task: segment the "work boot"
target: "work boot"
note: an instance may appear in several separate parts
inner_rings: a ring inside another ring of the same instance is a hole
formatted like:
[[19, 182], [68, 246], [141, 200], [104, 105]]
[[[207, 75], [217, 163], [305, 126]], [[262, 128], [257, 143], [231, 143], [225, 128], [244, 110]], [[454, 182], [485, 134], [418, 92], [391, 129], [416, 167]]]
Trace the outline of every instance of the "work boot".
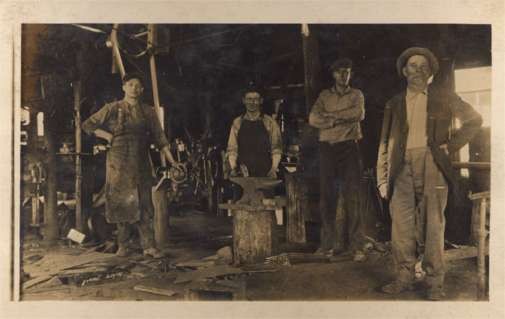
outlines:
[[319, 255], [325, 255], [327, 254], [329, 250], [325, 249], [324, 249], [320, 247], [320, 248], [317, 249], [314, 253], [314, 254]]
[[381, 288], [382, 292], [386, 293], [387, 294], [398, 294], [405, 291], [412, 290], [413, 288], [412, 283], [399, 281], [400, 280], [396, 280], [386, 285]]
[[119, 247], [115, 254], [119, 257], [125, 257], [129, 256], [130, 252], [130, 250], [125, 246], [119, 246]]
[[427, 290], [427, 294], [426, 296], [428, 300], [433, 301], [438, 301], [444, 299], [445, 295], [445, 294], [442, 288], [431, 288]]
[[334, 255], [334, 253], [333, 249], [327, 249], [319, 248], [319, 250], [318, 248], [314, 254], [318, 255], [327, 256], [325, 257], [330, 257]]
[[143, 251], [143, 255], [146, 256], [150, 256], [154, 258], [161, 258], [165, 256], [162, 252], [157, 249], [158, 248], [150, 247], [152, 248], [144, 249]]
[[358, 262], [362, 262], [366, 261], [367, 257], [367, 255], [361, 250], [357, 250], [354, 252], [353, 261]]
[[329, 257], [336, 256], [344, 252], [346, 250], [340, 247], [335, 247], [337, 248], [329, 249], [318, 248], [314, 254], [319, 255], [323, 255]]

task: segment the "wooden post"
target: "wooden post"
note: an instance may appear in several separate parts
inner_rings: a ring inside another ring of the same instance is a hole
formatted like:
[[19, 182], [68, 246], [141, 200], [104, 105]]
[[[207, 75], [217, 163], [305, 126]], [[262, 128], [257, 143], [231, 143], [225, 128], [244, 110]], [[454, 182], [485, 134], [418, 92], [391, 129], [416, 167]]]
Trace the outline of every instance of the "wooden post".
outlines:
[[286, 236], [288, 243], [306, 243], [306, 238], [305, 221], [303, 209], [303, 195], [304, 197], [303, 186], [300, 182], [296, 173], [286, 173], [286, 179], [287, 207]]
[[82, 208], [82, 161], [81, 154], [82, 150], [81, 135], [81, 121], [80, 114], [81, 92], [81, 81], [77, 81], [73, 83], [74, 99], [74, 111], [75, 133], [75, 194], [76, 206], [75, 210], [76, 218], [76, 227], [79, 231], [84, 233], [85, 231], [84, 227], [85, 223], [85, 219], [83, 215]]
[[154, 50], [155, 50], [154, 46], [156, 45], [156, 30], [154, 24], [148, 24], [148, 35], [147, 46], [148, 50], [151, 50], [149, 59], [150, 65], [150, 70], [152, 86], [152, 91], [153, 97], [154, 107], [162, 128], [164, 128], [164, 119], [162, 118], [162, 114], [160, 105], [159, 96], [157, 76], [156, 63]]
[[121, 79], [125, 76], [125, 70], [119, 49], [118, 41], [117, 36], [117, 29], [119, 25], [114, 23], [110, 38], [112, 44], [113, 68], [112, 70], [114, 74], [117, 66], [117, 69], [118, 67], [120, 73]]
[[474, 200], [472, 204], [471, 223], [470, 238], [469, 243], [472, 245], [478, 246], [479, 241], [480, 223], [480, 208], [478, 204], [479, 200]]
[[309, 114], [311, 108], [317, 96], [320, 84], [319, 78], [320, 72], [319, 50], [317, 38], [314, 35], [314, 30], [309, 30], [309, 24], [302, 24], [301, 32], [302, 36], [303, 55], [304, 63], [304, 84], [306, 104], [306, 113]]
[[[438, 49], [440, 56], [438, 56], [439, 66], [439, 72], [434, 78], [434, 85], [445, 91], [454, 92], [455, 88], [455, 55], [458, 47], [457, 38], [453, 31], [453, 27], [448, 25], [438, 25], [439, 34]], [[459, 161], [460, 156], [459, 152], [453, 152], [449, 154], [452, 161]], [[456, 118], [453, 116], [451, 126], [456, 129]], [[459, 218], [459, 213], [454, 216], [448, 216], [450, 219]], [[459, 220], [456, 220], [455, 223], [458, 224]], [[452, 219], [447, 222], [453, 222]]]
[[153, 224], [155, 241], [158, 248], [162, 249], [167, 245], [168, 241], [169, 213], [168, 215], [168, 203], [166, 190], [162, 188], [155, 190], [153, 186], [152, 193], [152, 197], [154, 209], [154, 217]]
[[34, 185], [35, 189], [31, 199], [32, 205], [32, 214], [31, 227], [40, 227], [40, 186], [42, 182], [42, 170], [41, 166], [37, 163], [30, 169], [31, 179]]
[[205, 171], [204, 169], [205, 179], [205, 184], [207, 187], [207, 213], [217, 215], [217, 204], [219, 204], [215, 202], [216, 198], [214, 197], [215, 193], [216, 183], [213, 177], [212, 170], [212, 164], [210, 160], [206, 155], [204, 158], [204, 165]]
[[233, 254], [234, 264], [250, 264], [264, 261], [264, 259], [272, 254], [272, 225], [273, 221], [272, 217], [273, 211], [258, 211], [234, 210], [233, 227]]
[[39, 190], [38, 191], [39, 186], [37, 184], [35, 193], [31, 200], [32, 206], [32, 221], [31, 226], [34, 227], [39, 227], [40, 225], [40, 218], [39, 211], [40, 207], [39, 202], [39, 195], [40, 197]]
[[486, 239], [487, 237], [485, 225], [486, 223], [487, 199], [485, 196], [484, 198], [480, 199], [479, 230], [478, 255], [478, 262], [477, 260], [478, 268], [478, 300], [482, 300], [485, 299], [486, 293], [486, 271], [485, 267], [486, 245]]
[[[153, 190], [152, 196], [154, 208], [154, 232], [156, 244], [158, 248], [162, 248], [167, 245], [168, 239], [168, 227], [169, 223], [168, 204], [167, 194], [165, 189], [161, 188], [156, 191]], [[164, 127], [163, 113], [161, 111], [158, 88], [156, 64], [154, 51], [156, 43], [156, 30], [154, 24], [148, 24], [147, 48], [150, 50], [150, 68], [152, 88], [154, 107], [162, 128]], [[166, 166], [165, 159], [161, 153], [161, 165]]]
[[44, 125], [45, 131], [45, 135], [47, 147], [47, 171], [46, 186], [44, 206], [44, 227], [43, 234], [45, 245], [53, 245], [57, 242], [59, 234], [57, 215], [57, 195], [56, 186], [57, 182], [56, 167], [56, 149], [54, 133], [50, 129], [51, 125], [48, 123]]

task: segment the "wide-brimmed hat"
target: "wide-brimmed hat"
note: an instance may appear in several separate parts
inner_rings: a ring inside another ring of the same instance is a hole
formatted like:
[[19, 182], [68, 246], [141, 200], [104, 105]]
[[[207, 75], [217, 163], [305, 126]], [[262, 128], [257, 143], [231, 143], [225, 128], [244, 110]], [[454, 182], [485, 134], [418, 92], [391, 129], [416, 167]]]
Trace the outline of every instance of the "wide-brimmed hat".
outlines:
[[397, 58], [396, 65], [397, 71], [400, 77], [404, 76], [403, 75], [402, 70], [409, 58], [415, 55], [421, 55], [427, 58], [430, 64], [432, 72], [432, 75], [436, 75], [439, 69], [439, 64], [437, 59], [433, 53], [429, 49], [421, 47], [411, 47], [402, 52], [402, 54]]

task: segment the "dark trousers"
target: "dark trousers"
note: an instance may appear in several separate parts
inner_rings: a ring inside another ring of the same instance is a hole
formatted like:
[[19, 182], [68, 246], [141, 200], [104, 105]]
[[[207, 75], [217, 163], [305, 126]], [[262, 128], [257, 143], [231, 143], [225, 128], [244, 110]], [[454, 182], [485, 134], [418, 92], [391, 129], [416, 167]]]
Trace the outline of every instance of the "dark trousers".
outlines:
[[[360, 232], [359, 195], [359, 191], [361, 172], [361, 163], [357, 143], [354, 141], [346, 141], [338, 143], [331, 144], [324, 142], [320, 142], [320, 208], [322, 227], [321, 228], [321, 248], [327, 250], [344, 248], [345, 243], [341, 240], [346, 237], [343, 233], [347, 227], [347, 234], [349, 249], [353, 250], [360, 249], [360, 244], [362, 240]], [[337, 209], [339, 197], [339, 192], [343, 195], [345, 216], [341, 221], [345, 223], [343, 228], [341, 224], [337, 234]]]

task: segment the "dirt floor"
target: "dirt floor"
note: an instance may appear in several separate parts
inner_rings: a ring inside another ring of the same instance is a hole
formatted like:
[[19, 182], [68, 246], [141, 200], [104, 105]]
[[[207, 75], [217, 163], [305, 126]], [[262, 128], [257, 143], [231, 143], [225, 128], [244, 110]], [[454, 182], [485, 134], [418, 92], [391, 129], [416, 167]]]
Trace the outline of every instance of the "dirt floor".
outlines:
[[[239, 268], [227, 265], [231, 262], [230, 249], [224, 247], [232, 247], [232, 218], [210, 217], [198, 211], [187, 211], [171, 218], [170, 243], [166, 249], [167, 258], [155, 259], [144, 257], [139, 253], [127, 258], [116, 257], [113, 253], [95, 252], [96, 247], [69, 246], [67, 241], [62, 241], [58, 247], [42, 248], [33, 236], [27, 235], [24, 240], [22, 256], [23, 279], [22, 300], [276, 300], [336, 300], [425, 300], [421, 288], [394, 296], [384, 295], [378, 289], [393, 278], [391, 254], [387, 251], [370, 250], [366, 261], [359, 263], [344, 257], [330, 262], [315, 262], [286, 265], [277, 264], [271, 265], [261, 264]], [[477, 275], [475, 258], [449, 262], [445, 288], [447, 300], [476, 300]], [[275, 253], [292, 252], [312, 252], [317, 247], [315, 243], [297, 247], [283, 243], [283, 225], [276, 228], [278, 243]], [[150, 292], [140, 291], [147, 288]], [[152, 288], [162, 289], [157, 291]]]

